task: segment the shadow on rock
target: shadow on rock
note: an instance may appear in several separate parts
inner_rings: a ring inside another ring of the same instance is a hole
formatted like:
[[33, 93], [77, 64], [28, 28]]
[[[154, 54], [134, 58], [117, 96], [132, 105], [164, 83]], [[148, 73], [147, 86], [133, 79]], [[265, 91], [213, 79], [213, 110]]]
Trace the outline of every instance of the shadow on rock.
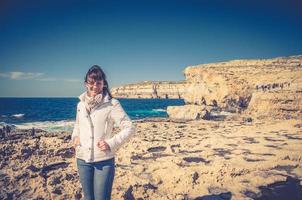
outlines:
[[224, 192], [226, 193], [222, 193], [217, 195], [213, 194], [214, 195], [208, 195], [200, 197], [195, 198], [194, 200], [231, 200], [232, 196], [232, 193], [230, 192]]
[[61, 168], [65, 168], [68, 167], [69, 163], [63, 162], [57, 162], [59, 163], [55, 163], [45, 166], [41, 169], [40, 176], [44, 177], [45, 179], [47, 178], [47, 174], [49, 171], [56, 170]]
[[273, 183], [266, 186], [260, 186], [259, 188], [261, 192], [257, 194], [251, 191], [247, 191], [243, 193], [246, 195], [246, 196], [256, 200], [289, 200], [289, 199], [293, 200], [297, 200], [302, 199], [302, 187], [300, 184], [300, 180], [291, 177], [287, 177], [286, 181], [282, 181]]

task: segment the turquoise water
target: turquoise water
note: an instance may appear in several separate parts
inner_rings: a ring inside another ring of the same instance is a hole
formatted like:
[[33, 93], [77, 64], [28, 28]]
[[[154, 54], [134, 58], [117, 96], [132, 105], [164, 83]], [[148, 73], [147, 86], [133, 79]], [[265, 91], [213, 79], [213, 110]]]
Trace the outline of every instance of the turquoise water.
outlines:
[[[44, 129], [50, 131], [59, 131], [63, 130], [70, 131], [75, 119], [76, 110], [76, 106], [78, 102], [78, 98], [0, 98], [0, 124], [12, 124], [22, 128], [28, 128], [35, 127]], [[132, 120], [141, 119], [151, 117], [166, 117], [167, 115], [166, 110], [169, 105], [184, 105], [184, 101], [180, 99], [118, 99], [126, 112]]]

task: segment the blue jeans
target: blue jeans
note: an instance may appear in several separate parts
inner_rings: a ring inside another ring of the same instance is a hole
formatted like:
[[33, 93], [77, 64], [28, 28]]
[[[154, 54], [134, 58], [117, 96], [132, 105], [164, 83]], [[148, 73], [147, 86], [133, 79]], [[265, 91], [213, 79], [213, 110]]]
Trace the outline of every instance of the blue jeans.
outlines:
[[115, 171], [115, 162], [114, 158], [107, 160], [92, 163], [88, 163], [81, 159], [77, 159], [77, 166], [80, 178], [80, 180], [83, 190], [85, 200], [110, 200]]

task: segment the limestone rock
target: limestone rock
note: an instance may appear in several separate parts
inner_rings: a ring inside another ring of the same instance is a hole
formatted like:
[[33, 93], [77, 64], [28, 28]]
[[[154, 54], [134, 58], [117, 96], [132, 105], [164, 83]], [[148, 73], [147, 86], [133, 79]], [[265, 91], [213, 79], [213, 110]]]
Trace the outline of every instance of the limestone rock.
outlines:
[[185, 105], [183, 106], [168, 106], [167, 109], [167, 113], [169, 117], [169, 118], [179, 120], [192, 120], [201, 119], [205, 119], [209, 117], [209, 112], [207, 111], [205, 106], [195, 105]]
[[302, 112], [301, 102], [302, 98], [302, 56], [293, 56], [289, 57], [283, 57], [271, 59], [251, 60], [235, 60], [226, 62], [212, 63], [193, 66], [189, 66], [183, 71], [186, 78], [188, 89], [184, 96], [185, 103], [198, 105], [217, 106], [223, 110], [237, 112], [241, 113], [244, 112], [255, 117], [268, 117], [287, 118], [292, 117], [297, 118]]
[[[281, 57], [270, 59], [263, 59], [237, 60], [189, 66], [183, 71], [186, 80], [178, 82], [156, 81], [147, 81], [135, 84], [131, 84], [111, 89], [112, 95], [118, 98], [179, 98], [184, 99], [186, 105], [191, 105], [193, 106], [171, 107], [168, 108], [168, 114], [170, 118], [185, 119], [207, 118], [212, 110], [208, 107], [216, 108], [220, 111], [226, 111], [236, 113], [244, 113], [254, 118], [271, 117], [280, 119], [295, 118], [301, 118], [302, 108], [302, 55], [297, 56]], [[203, 111], [203, 107], [207, 107], [207, 112]]]
[[248, 108], [245, 113], [252, 116], [256, 116], [258, 118], [262, 118], [273, 117], [279, 119], [289, 119], [293, 118], [297, 119], [302, 117], [302, 96], [300, 92], [284, 91], [280, 92], [276, 91], [274, 92], [269, 92], [265, 94], [259, 93], [253, 93], [253, 95]]
[[117, 98], [151, 98], [178, 99], [183, 98], [186, 88], [186, 82], [184, 81], [177, 82], [159, 81], [145, 81], [140, 83], [134, 84], [130, 84], [119, 87], [112, 88], [111, 91], [112, 95]]

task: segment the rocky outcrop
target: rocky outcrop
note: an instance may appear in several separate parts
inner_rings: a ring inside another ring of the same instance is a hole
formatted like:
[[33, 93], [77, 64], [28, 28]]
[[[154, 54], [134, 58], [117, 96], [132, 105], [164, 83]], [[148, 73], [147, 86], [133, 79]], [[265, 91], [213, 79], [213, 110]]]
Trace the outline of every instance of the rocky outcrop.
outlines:
[[167, 111], [167, 113], [169, 113], [170, 118], [175, 119], [187, 120], [196, 119], [205, 119], [209, 117], [210, 113], [207, 111], [206, 106], [196, 105], [185, 105], [183, 106], [168, 106]]
[[[272, 117], [278, 119], [292, 119], [290, 118], [298, 119], [302, 119], [302, 90], [290, 90], [280, 91], [276, 90], [278, 91], [267, 92], [264, 94], [260, 92], [254, 93], [253, 94], [247, 110], [244, 112], [247, 114], [259, 118], [263, 118]], [[302, 84], [302, 82], [299, 83]]]
[[140, 83], [124, 85], [124, 86], [112, 88], [111, 91], [112, 95], [117, 98], [161, 98], [178, 99], [183, 98], [183, 96], [185, 92], [186, 86], [186, 82], [184, 81], [175, 82], [161, 81], [146, 81]]
[[[290, 57], [283, 57], [271, 59], [251, 60], [236, 60], [225, 62], [213, 63], [190, 66], [183, 71], [186, 78], [187, 85], [187, 89], [184, 95], [184, 100], [187, 105], [181, 109], [179, 107], [177, 115], [181, 116], [180, 112], [188, 112], [188, 105], [194, 105], [207, 106], [208, 113], [213, 109], [217, 109], [234, 112], [244, 113], [258, 117], [270, 117], [285, 118], [292, 117], [294, 118], [301, 117], [302, 111], [302, 56], [292, 56]], [[197, 119], [197, 116], [203, 116], [204, 110], [198, 114], [192, 115], [192, 119]], [[168, 108], [168, 114], [172, 119], [175, 115]], [[191, 106], [191, 109], [196, 110], [195, 106]]]

